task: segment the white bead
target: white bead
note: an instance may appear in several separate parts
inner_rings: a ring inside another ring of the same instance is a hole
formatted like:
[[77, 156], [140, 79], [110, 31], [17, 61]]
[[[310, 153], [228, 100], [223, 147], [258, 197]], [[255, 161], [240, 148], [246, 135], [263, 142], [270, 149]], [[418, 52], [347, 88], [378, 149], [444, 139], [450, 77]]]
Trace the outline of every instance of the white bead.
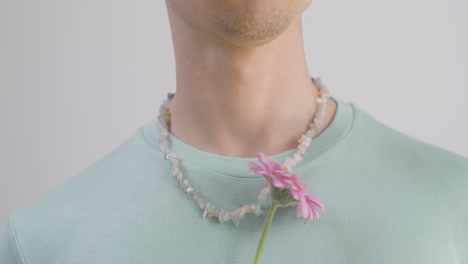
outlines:
[[206, 217], [210, 218], [212, 217], [215, 210], [216, 210], [215, 206], [210, 203], [207, 203], [204, 211], [203, 218], [208, 218]]
[[187, 179], [184, 179], [182, 183], [182, 187], [184, 187], [188, 186], [189, 183]]
[[182, 189], [183, 188], [182, 183], [183, 185], [183, 181], [186, 179], [184, 178], [180, 178], [182, 179], [178, 180], [179, 185]]
[[206, 217], [208, 213], [208, 211], [211, 206], [211, 204], [209, 203], [207, 203], [204, 210], [203, 217], [203, 218], [207, 218]]
[[202, 208], [202, 210], [206, 208], [206, 204], [205, 203], [202, 199], [198, 199], [197, 201], [197, 205], [198, 205], [201, 210]]
[[183, 176], [182, 175], [181, 173], [180, 173], [176, 175], [176, 179], [179, 183], [181, 181]]
[[321, 126], [323, 124], [324, 120], [323, 118], [319, 117], [315, 117], [314, 119], [314, 123], [318, 124], [317, 125], [317, 126]]
[[225, 212], [223, 219], [224, 221], [228, 221], [232, 219], [232, 212], [230, 211], [226, 211], [228, 212]]
[[175, 180], [178, 175], [182, 175], [182, 174], [177, 167], [176, 171], [173, 172], [172, 177], [173, 178], [175, 178]]
[[213, 217], [216, 212], [217, 209], [216, 208], [214, 205], [211, 205], [211, 209], [210, 207], [208, 214], [208, 218], [209, 218]]
[[232, 216], [232, 220], [235, 224], [236, 226], [240, 224], [239, 216], [235, 214], [233, 215]]
[[192, 193], [194, 189], [191, 187], [193, 186], [187, 185], [184, 190], [187, 194], [188, 194]]
[[224, 217], [226, 213], [224, 210], [221, 210], [219, 214], [219, 219], [218, 219], [221, 223], [225, 222], [225, 218]]
[[239, 217], [240, 219], [243, 218], [244, 214], [245, 216], [246, 210], [244, 208], [240, 208], [239, 213]]
[[219, 217], [220, 212], [221, 211], [217, 209], [213, 211], [213, 216], [215, 217]]
[[254, 203], [251, 204], [252, 210], [258, 217], [261, 213], [261, 209], [260, 206]]

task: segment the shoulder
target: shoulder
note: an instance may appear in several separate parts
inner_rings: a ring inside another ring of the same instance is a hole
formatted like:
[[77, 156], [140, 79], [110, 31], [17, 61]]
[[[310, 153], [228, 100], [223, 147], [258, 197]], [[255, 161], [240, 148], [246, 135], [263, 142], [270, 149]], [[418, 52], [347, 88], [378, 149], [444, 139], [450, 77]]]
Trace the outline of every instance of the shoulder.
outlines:
[[457, 194], [468, 207], [468, 162], [468, 158], [457, 153], [405, 133], [386, 124], [376, 119], [370, 114], [359, 107], [356, 103], [350, 102], [355, 113], [354, 126], [351, 132], [353, 140], [350, 143], [354, 148], [362, 150], [357, 153], [363, 163], [367, 159], [368, 162], [372, 162], [378, 165], [377, 168], [384, 170], [390, 170], [395, 174], [404, 175], [408, 177], [423, 186], [437, 190], [451, 196], [455, 199]]
[[[125, 213], [125, 209], [144, 185], [157, 170], [161, 169], [160, 154], [144, 140], [141, 127], [137, 132], [110, 152], [81, 172], [68, 180], [66, 182], [30, 204], [10, 212], [7, 229], [10, 235], [7, 239], [11, 245], [16, 244], [23, 252], [26, 258], [33, 256], [38, 259], [49, 250], [54, 249], [54, 253], [48, 251], [47, 255], [58, 255], [63, 251], [72, 250], [76, 239], [93, 229], [98, 223], [102, 224], [111, 218], [113, 214]], [[11, 240], [15, 233], [15, 241]]]
[[[354, 135], [360, 142], [365, 141], [368, 143], [363, 146], [366, 146], [371, 150], [382, 150], [382, 155], [403, 155], [415, 162], [423, 162], [434, 161], [436, 165], [446, 165], [455, 166], [454, 169], [460, 169], [463, 171], [468, 167], [468, 158], [452, 151], [421, 139], [403, 132], [386, 124], [360, 108], [356, 103], [349, 102], [353, 109], [355, 117], [354, 120]], [[426, 163], [425, 165], [431, 165]]]

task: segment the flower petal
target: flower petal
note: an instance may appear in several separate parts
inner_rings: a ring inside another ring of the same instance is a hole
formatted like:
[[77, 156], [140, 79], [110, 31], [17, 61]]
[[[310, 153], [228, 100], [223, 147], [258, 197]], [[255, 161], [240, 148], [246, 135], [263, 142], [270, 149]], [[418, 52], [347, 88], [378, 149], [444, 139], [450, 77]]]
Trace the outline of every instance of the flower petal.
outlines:
[[308, 215], [307, 203], [302, 202], [301, 205], [302, 216], [305, 217], [309, 216]]
[[260, 162], [263, 163], [267, 171], [272, 171], [272, 164], [271, 166], [270, 161], [266, 155], [262, 152], [257, 152], [256, 155]]
[[283, 179], [274, 178], [273, 181], [273, 185], [277, 187], [284, 187], [287, 185], [281, 180]]

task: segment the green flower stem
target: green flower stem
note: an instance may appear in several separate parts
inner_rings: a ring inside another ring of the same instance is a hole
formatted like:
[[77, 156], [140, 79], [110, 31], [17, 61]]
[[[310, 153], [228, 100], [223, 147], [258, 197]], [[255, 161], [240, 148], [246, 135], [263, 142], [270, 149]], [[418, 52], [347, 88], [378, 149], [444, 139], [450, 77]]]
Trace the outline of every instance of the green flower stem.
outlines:
[[260, 264], [264, 249], [264, 248], [271, 224], [274, 215], [276, 210], [279, 205], [278, 203], [273, 201], [272, 205], [269, 210], [269, 211], [264, 227], [258, 246], [256, 256], [254, 262], [254, 264]]

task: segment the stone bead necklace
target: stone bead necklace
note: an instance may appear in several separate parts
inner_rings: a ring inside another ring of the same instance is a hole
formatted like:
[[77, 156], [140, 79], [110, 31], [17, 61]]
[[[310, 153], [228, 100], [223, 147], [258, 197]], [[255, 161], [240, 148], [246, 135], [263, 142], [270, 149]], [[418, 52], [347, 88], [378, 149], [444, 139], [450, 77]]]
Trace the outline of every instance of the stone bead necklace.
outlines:
[[[234, 210], [223, 210], [217, 209], [213, 203], [205, 201], [195, 190], [188, 180], [184, 177], [179, 169], [179, 161], [176, 154], [170, 151], [168, 139], [168, 125], [170, 121], [169, 105], [175, 93], [168, 93], [166, 101], [164, 100], [159, 110], [160, 113], [157, 125], [161, 132], [160, 136], [158, 140], [158, 144], [166, 160], [170, 162], [172, 173], [171, 177], [175, 179], [179, 184], [179, 186], [186, 194], [190, 196], [193, 200], [203, 212], [203, 218], [207, 218], [216, 217], [222, 223], [231, 220], [238, 226], [241, 220], [246, 214], [254, 212], [258, 217], [262, 213], [261, 206], [265, 201], [267, 195], [270, 191], [270, 186], [261, 190], [256, 203], [252, 202]], [[323, 124], [326, 110], [326, 103], [329, 97], [329, 92], [325, 85], [321, 82], [320, 78], [312, 79], [319, 89], [319, 95], [316, 100], [318, 107], [312, 122], [310, 124], [310, 129], [298, 139], [299, 144], [297, 152], [294, 153], [292, 157], [288, 157], [282, 165], [285, 172], [290, 173], [291, 167], [296, 165], [302, 160], [302, 156], [305, 152], [315, 134]]]

